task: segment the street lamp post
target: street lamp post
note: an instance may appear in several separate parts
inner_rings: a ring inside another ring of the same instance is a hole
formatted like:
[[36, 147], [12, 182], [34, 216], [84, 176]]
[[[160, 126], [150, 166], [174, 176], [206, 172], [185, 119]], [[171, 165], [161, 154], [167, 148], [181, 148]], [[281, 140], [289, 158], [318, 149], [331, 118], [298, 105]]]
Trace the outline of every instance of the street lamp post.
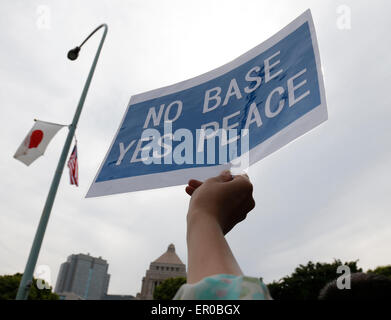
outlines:
[[32, 284], [32, 279], [41, 246], [49, 218], [59, 184], [66, 160], [72, 141], [82, 109], [96, 66], [108, 29], [107, 24], [102, 24], [95, 29], [81, 44], [81, 45], [69, 51], [67, 56], [71, 60], [77, 59], [80, 49], [91, 36], [101, 28], [104, 27], [104, 32], [94, 59], [81, 95], [72, 123], [69, 127], [69, 131], [58, 163], [52, 182], [40, 220], [34, 239], [27, 262], [24, 273], [17, 292], [16, 300], [26, 300], [28, 296], [30, 288]]

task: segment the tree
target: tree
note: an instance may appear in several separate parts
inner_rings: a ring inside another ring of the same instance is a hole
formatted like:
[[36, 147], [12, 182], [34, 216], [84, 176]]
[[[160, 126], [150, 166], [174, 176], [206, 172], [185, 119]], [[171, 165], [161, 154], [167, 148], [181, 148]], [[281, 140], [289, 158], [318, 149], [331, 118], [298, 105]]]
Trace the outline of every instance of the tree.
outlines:
[[[0, 300], [13, 300], [16, 298], [16, 294], [23, 274], [17, 273], [13, 275], [6, 275], [0, 276]], [[33, 278], [33, 284], [30, 289], [29, 293], [28, 300], [58, 300], [59, 298], [57, 294], [52, 293], [51, 289], [38, 289], [36, 285], [36, 280], [37, 279]]]
[[374, 273], [376, 274], [385, 276], [391, 279], [391, 265], [386, 265], [388, 266], [380, 266], [373, 270], [368, 270], [368, 273]]
[[319, 294], [322, 288], [329, 282], [334, 280], [340, 276], [337, 272], [338, 266], [347, 265], [350, 269], [350, 273], [362, 272], [362, 269], [357, 267], [357, 261], [343, 263], [339, 260], [334, 260], [334, 263], [314, 263], [310, 261], [307, 265], [299, 265], [291, 275], [285, 277], [278, 281], [275, 281], [268, 285], [271, 296], [276, 300], [314, 300], [318, 299]]
[[155, 300], [172, 300], [178, 290], [182, 285], [186, 283], [186, 278], [184, 277], [179, 277], [175, 278], [169, 278], [165, 280], [159, 285], [156, 288], [154, 292], [153, 297]]

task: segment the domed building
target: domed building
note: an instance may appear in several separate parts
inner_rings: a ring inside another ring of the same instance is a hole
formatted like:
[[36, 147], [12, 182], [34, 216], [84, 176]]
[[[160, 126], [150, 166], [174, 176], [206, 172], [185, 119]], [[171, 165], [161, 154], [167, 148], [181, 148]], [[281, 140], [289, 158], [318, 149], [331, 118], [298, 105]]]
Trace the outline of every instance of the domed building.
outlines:
[[152, 262], [151, 262], [150, 266], [142, 280], [142, 284], [141, 293], [137, 294], [136, 298], [142, 300], [153, 300], [153, 293], [156, 287], [160, 284], [166, 279], [171, 278], [182, 277], [186, 277], [186, 267], [175, 252], [175, 248], [174, 244], [169, 244], [167, 251], [158, 258]]

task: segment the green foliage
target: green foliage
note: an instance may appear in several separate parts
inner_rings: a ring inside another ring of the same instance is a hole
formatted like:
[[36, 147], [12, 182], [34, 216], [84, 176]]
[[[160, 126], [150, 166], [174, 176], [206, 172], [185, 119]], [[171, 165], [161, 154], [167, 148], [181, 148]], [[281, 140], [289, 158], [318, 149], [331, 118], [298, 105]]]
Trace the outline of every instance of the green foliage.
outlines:
[[343, 263], [339, 260], [334, 260], [334, 263], [314, 263], [310, 261], [307, 265], [299, 265], [291, 275], [283, 278], [279, 281], [275, 281], [268, 286], [271, 296], [276, 300], [315, 300], [317, 299], [322, 288], [329, 282], [338, 278], [337, 270], [338, 266], [343, 265], [349, 266], [351, 273], [362, 272], [362, 269], [357, 267], [357, 261]]
[[373, 270], [368, 270], [368, 273], [374, 273], [376, 274], [385, 276], [391, 279], [391, 265], [387, 265], [389, 266], [380, 266]]
[[[16, 294], [23, 274], [17, 273], [13, 275], [8, 275], [0, 276], [0, 300], [13, 300], [16, 298]], [[30, 289], [28, 300], [58, 300], [59, 296], [51, 292], [51, 289], [43, 289], [41, 290], [37, 288], [36, 284], [36, 280], [34, 277], [33, 281], [34, 285]]]
[[186, 278], [184, 277], [179, 277], [175, 278], [171, 278], [164, 280], [161, 284], [156, 287], [154, 292], [153, 297], [156, 300], [172, 300], [178, 290], [182, 285], [186, 283]]

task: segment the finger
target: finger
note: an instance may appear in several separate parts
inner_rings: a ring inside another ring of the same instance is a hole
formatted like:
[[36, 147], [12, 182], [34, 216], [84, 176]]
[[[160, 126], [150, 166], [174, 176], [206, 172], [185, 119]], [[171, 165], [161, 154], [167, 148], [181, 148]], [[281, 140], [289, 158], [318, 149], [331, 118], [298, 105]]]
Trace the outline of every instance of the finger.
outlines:
[[190, 195], [191, 196], [195, 190], [196, 189], [190, 186], [187, 186], [185, 189], [186, 193]]
[[254, 197], [250, 197], [246, 203], [246, 207], [245, 205], [246, 209], [247, 213], [248, 213], [254, 209], [256, 204], [254, 199], [252, 198]]
[[243, 172], [243, 173], [235, 175], [233, 175], [233, 178], [238, 177], [240, 177], [247, 178], [249, 181], [250, 179], [247, 173]]
[[249, 176], [245, 177], [244, 175], [236, 175], [235, 177], [234, 175], [232, 181], [229, 181], [227, 186], [228, 188], [228, 185], [235, 185], [238, 189], [245, 191], [246, 191], [251, 194], [252, 194], [253, 190], [253, 186], [248, 177]]
[[233, 177], [233, 180], [238, 180], [238, 179], [242, 181], [244, 181], [248, 183], [249, 181], [251, 184], [249, 176], [246, 174], [238, 174], [240, 175], [235, 175], [231, 176]]
[[190, 179], [192, 180], [189, 180], [188, 184], [189, 186], [194, 188], [195, 189], [202, 185], [203, 182], [200, 181], [195, 179]]

